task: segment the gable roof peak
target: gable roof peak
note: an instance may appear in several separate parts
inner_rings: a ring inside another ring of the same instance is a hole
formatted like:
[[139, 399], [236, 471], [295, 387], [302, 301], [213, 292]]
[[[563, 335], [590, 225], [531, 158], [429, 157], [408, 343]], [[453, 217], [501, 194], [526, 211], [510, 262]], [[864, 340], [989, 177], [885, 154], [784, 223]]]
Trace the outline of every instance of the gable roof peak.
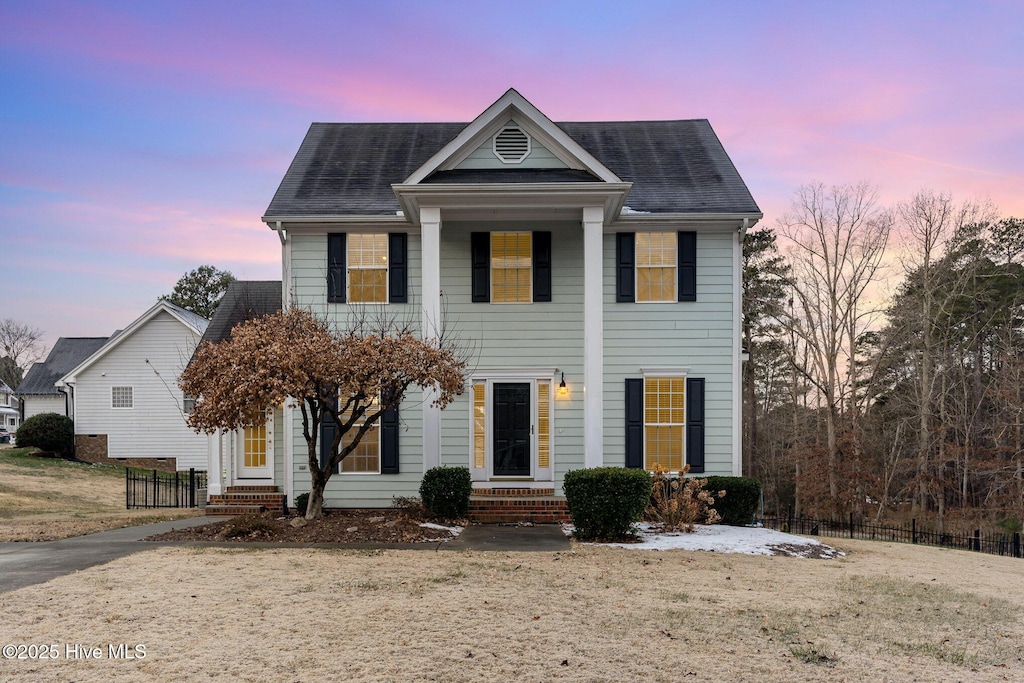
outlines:
[[417, 185], [437, 171], [452, 170], [476, 149], [483, 141], [499, 132], [512, 119], [523, 131], [537, 139], [570, 169], [587, 171], [602, 181], [616, 183], [622, 182], [617, 176], [517, 91], [510, 87], [505, 93], [462, 129], [460, 133], [408, 177], [402, 185]]

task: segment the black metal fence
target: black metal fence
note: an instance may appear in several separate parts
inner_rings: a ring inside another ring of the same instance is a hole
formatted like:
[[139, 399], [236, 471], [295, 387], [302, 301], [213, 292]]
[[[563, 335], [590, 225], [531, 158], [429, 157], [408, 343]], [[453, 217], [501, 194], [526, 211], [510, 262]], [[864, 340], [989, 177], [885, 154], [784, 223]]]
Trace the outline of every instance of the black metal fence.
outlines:
[[187, 472], [162, 472], [157, 470], [145, 471], [125, 468], [125, 485], [126, 509], [139, 508], [190, 508], [199, 506], [203, 501], [199, 499], [206, 494], [199, 490], [207, 487], [207, 473], [190, 468]]
[[1021, 533], [982, 533], [978, 528], [969, 533], [938, 532], [918, 527], [917, 520], [913, 519], [910, 524], [890, 526], [873, 524], [857, 519], [851, 514], [846, 521], [826, 520], [792, 516], [786, 517], [765, 517], [761, 521], [765, 527], [797, 534], [856, 539], [902, 542], [966, 550], [1022, 558]]

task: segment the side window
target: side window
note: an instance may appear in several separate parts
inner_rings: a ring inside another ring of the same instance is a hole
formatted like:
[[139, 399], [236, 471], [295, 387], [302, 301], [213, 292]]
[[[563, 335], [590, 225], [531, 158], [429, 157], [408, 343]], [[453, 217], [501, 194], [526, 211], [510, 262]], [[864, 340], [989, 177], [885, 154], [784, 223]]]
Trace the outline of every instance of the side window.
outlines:
[[696, 301], [697, 243], [697, 233], [692, 231], [656, 232], [616, 233], [616, 302], [655, 302]]
[[387, 301], [388, 265], [388, 240], [386, 234], [348, 234], [347, 260], [348, 303], [383, 303]]
[[408, 236], [404, 233], [357, 234], [353, 233], [332, 233], [327, 235], [327, 302], [332, 303], [408, 303]]
[[133, 386], [114, 386], [111, 390], [111, 407], [129, 409], [134, 407]]

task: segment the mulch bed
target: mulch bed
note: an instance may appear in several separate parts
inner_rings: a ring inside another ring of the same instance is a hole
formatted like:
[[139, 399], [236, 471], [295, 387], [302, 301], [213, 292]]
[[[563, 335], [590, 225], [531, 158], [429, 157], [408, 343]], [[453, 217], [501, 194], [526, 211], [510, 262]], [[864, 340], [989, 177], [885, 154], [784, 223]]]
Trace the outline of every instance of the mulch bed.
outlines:
[[268, 513], [246, 515], [219, 521], [212, 517], [210, 524], [176, 530], [145, 539], [152, 541], [310, 543], [337, 543], [348, 544], [371, 543], [418, 543], [451, 539], [451, 533], [445, 529], [434, 529], [420, 526], [421, 520], [401, 509], [373, 509], [369, 510], [327, 510], [321, 520], [307, 521], [297, 515], [281, 517]]

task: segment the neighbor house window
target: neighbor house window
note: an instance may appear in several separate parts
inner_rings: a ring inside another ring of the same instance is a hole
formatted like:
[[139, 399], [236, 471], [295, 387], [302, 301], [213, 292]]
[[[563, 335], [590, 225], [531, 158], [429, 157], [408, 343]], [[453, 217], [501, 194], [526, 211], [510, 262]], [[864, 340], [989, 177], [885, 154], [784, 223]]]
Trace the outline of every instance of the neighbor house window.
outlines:
[[644, 439], [645, 469], [652, 470], [658, 465], [670, 471], [676, 472], [682, 469], [684, 464], [685, 402], [685, 387], [686, 381], [684, 377], [646, 377], [644, 383]]
[[196, 402], [195, 396], [183, 395], [182, 408], [184, 414], [189, 415], [194, 411]]
[[133, 397], [133, 387], [129, 386], [114, 386], [111, 393], [112, 399], [111, 404], [112, 408], [134, 408]]
[[386, 234], [349, 234], [348, 239], [348, 278], [348, 302], [353, 303], [382, 303], [387, 301], [388, 265], [388, 238]]
[[673, 232], [653, 232], [645, 233], [637, 232], [636, 237], [636, 302], [668, 302], [677, 300], [676, 272], [677, 266], [677, 234]]
[[528, 232], [492, 232], [491, 237], [491, 302], [531, 302], [532, 262], [532, 234]]

